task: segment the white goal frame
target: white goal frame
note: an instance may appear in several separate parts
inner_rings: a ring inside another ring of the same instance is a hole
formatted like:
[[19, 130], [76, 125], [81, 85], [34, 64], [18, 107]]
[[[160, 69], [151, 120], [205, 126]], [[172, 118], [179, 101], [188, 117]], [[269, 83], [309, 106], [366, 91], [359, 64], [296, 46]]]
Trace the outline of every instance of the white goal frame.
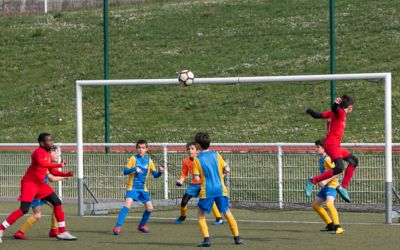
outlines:
[[[386, 180], [385, 191], [386, 200], [385, 209], [385, 223], [392, 224], [392, 98], [391, 73], [360, 73], [358, 74], [337, 74], [315, 75], [281, 76], [240, 77], [208, 78], [195, 78], [195, 84], [239, 84], [262, 83], [266, 84], [280, 82], [324, 81], [337, 80], [356, 80], [379, 79], [384, 80], [385, 116], [385, 182]], [[116, 80], [76, 80], [76, 87], [77, 143], [77, 157], [78, 179], [78, 212], [79, 216], [84, 216], [83, 181], [83, 108], [82, 99], [84, 86], [101, 86], [132, 85], [179, 85], [178, 79], [138, 79]]]

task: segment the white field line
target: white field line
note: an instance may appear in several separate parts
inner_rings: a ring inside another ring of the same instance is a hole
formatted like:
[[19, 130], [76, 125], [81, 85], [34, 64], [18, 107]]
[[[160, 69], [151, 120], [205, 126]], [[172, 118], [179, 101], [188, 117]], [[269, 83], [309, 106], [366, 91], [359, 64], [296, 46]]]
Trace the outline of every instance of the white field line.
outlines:
[[[252, 223], [266, 223], [289, 224], [321, 224], [324, 222], [318, 221], [301, 221], [279, 220], [254, 220], [240, 219], [236, 219], [237, 222]], [[385, 223], [367, 222], [343, 222], [342, 225], [381, 225]], [[116, 216], [102, 215], [88, 215], [82, 217], [87, 218], [94, 218], [92, 219], [100, 218], [104, 218], [117, 219], [117, 214]], [[176, 217], [160, 217], [152, 216], [151, 219], [164, 220], [169, 220], [172, 222], [176, 221]], [[141, 219], [141, 217], [135, 216], [126, 216], [126, 218], [133, 219]], [[185, 220], [193, 221], [197, 221], [197, 219], [195, 218], [188, 218]], [[390, 225], [396, 226], [400, 226], [400, 223], [394, 223]], [[0, 213], [1, 216], [8, 216], [9, 214], [4, 213]], [[66, 217], [79, 217], [81, 216], [74, 215], [70, 215]], [[49, 217], [52, 215], [42, 215], [42, 217]], [[206, 219], [209, 221], [214, 221], [214, 219]]]

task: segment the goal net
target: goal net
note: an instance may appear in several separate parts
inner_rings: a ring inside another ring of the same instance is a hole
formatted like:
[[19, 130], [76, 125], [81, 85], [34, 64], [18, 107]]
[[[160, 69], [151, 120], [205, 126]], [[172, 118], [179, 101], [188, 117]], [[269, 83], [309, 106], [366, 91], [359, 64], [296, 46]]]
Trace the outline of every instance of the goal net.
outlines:
[[[195, 78], [195, 85], [218, 84], [234, 84], [238, 85], [256, 83], [265, 84], [291, 82], [295, 83], [325, 81], [334, 80], [338, 81], [345, 80], [368, 80], [372, 79], [383, 80], [384, 84], [385, 136], [385, 143], [377, 146], [384, 148], [384, 177], [385, 181], [384, 190], [384, 204], [386, 216], [386, 223], [392, 223], [392, 140], [391, 87], [391, 73], [367, 73], [363, 74], [310, 75], [296, 76], [241, 77], [211, 78]], [[84, 201], [84, 170], [87, 164], [87, 158], [84, 159], [83, 122], [83, 89], [90, 86], [151, 85], [178, 85], [178, 79], [135, 79], [131, 80], [76, 80], [77, 127], [77, 143], [78, 191], [78, 211], [79, 215], [83, 215], [85, 210]], [[268, 165], [256, 161], [262, 161], [256, 157], [249, 159], [252, 163], [248, 165], [254, 166], [261, 165], [256, 176], [246, 176], [246, 172], [240, 172], [240, 176], [232, 174], [230, 178], [237, 178], [239, 181], [233, 183], [233, 179], [231, 179], [231, 192], [237, 194], [235, 189], [240, 189], [246, 179], [263, 178], [268, 179], [269, 172], [267, 166], [278, 170], [273, 173], [277, 175], [272, 177], [273, 181], [266, 183], [272, 183], [270, 189], [277, 189], [276, 196], [277, 203], [279, 208], [283, 208], [285, 199], [295, 199], [295, 196], [299, 196], [299, 190], [302, 190], [305, 176], [299, 174], [292, 177], [298, 179], [297, 190], [293, 190], [293, 197], [291, 197], [290, 192], [284, 193], [283, 171], [278, 171], [279, 164], [284, 167], [284, 158], [278, 156], [284, 144], [261, 145], [263, 146], [276, 148], [269, 154], [265, 154], [267, 158], [270, 157]], [[184, 154], [182, 151], [182, 145], [175, 145], [181, 147], [180, 155], [175, 160], [164, 148], [172, 145], [154, 145], [157, 149], [153, 159], [159, 158], [159, 165], [163, 165], [170, 166], [169, 170], [174, 169], [179, 169], [180, 161]], [[166, 200], [177, 197], [171, 197], [170, 192], [178, 173], [170, 174], [166, 173], [159, 190], [164, 194], [157, 199], [164, 199]], [[256, 200], [263, 201], [265, 194], [259, 191], [266, 188], [253, 187], [249, 186], [247, 192], [253, 192], [251, 196]], [[305, 162], [306, 165], [316, 165], [307, 162], [309, 159], [294, 159], [294, 161]], [[228, 157], [232, 165], [235, 160], [235, 154]], [[105, 161], [110, 161], [110, 156], [106, 156]], [[126, 155], [122, 155], [123, 159], [126, 160]], [[120, 167], [124, 163], [118, 163]], [[255, 183], [262, 183], [260, 182], [249, 181]], [[126, 182], [120, 179], [119, 182]], [[299, 202], [306, 202], [300, 199]], [[310, 159], [315, 161], [315, 157]], [[238, 201], [242, 197], [237, 197]], [[312, 146], [308, 144], [303, 146]], [[167, 178], [173, 178], [172, 181]]]

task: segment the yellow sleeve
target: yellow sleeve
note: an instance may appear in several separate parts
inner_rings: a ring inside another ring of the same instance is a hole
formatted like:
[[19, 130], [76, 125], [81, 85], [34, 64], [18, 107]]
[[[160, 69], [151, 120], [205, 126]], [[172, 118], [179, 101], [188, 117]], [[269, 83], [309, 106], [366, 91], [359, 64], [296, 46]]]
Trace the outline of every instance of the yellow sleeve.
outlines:
[[193, 175], [201, 176], [200, 175], [200, 164], [198, 159], [196, 158], [194, 159], [193, 170]]
[[133, 156], [131, 156], [125, 166], [127, 168], [132, 168], [136, 166], [136, 158]]
[[217, 151], [218, 161], [218, 166], [220, 169], [224, 169], [227, 165], [227, 164], [219, 153]]
[[334, 161], [333, 163], [330, 157], [326, 157], [324, 161], [324, 167], [328, 168], [332, 168], [331, 169], [335, 167]]
[[149, 163], [149, 168], [150, 172], [156, 171], [155, 165], [154, 164], [152, 160], [150, 158]]

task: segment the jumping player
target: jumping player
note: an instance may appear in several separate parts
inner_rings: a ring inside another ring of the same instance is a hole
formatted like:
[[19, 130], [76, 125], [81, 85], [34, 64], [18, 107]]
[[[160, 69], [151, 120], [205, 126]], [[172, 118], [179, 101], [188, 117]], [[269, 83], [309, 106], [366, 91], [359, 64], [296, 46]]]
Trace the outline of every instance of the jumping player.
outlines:
[[210, 136], [206, 133], [200, 132], [195, 135], [195, 141], [200, 151], [200, 152], [194, 160], [193, 172], [196, 181], [200, 181], [201, 185], [200, 198], [198, 204], [198, 220], [203, 240], [199, 247], [211, 247], [211, 242], [207, 225], [205, 218], [205, 213], [210, 213], [212, 207], [215, 202], [220, 212], [223, 213], [229, 224], [234, 240], [235, 244], [243, 244], [243, 240], [240, 238], [237, 223], [229, 208], [229, 200], [226, 186], [225, 186], [223, 174], [231, 171], [220, 154], [214, 151], [209, 150], [210, 142]]
[[[334, 176], [319, 183], [322, 188], [321, 189], [315, 198], [312, 204], [313, 209], [317, 212], [327, 225], [322, 231], [329, 231], [336, 234], [340, 234], [344, 233], [344, 229], [340, 227], [339, 222], [339, 218], [337, 210], [334, 205], [334, 202], [337, 195], [336, 187], [338, 186], [338, 181], [337, 176]], [[325, 152], [323, 148], [323, 144], [322, 140], [318, 140], [315, 142], [316, 152], [319, 157], [319, 164], [320, 172], [322, 173], [335, 167], [329, 156]], [[325, 209], [321, 205], [326, 201], [326, 205], [330, 213], [331, 217], [330, 218], [328, 214]]]
[[[193, 197], [198, 197], [200, 192], [200, 182], [195, 181], [193, 174], [193, 162], [194, 158], [197, 154], [196, 142], [187, 143], [186, 147], [188, 155], [183, 161], [182, 166], [182, 172], [180, 178], [175, 182], [178, 187], [183, 185], [183, 183], [189, 173], [191, 176], [191, 184], [187, 188], [181, 202], [181, 214], [179, 218], [174, 222], [177, 224], [181, 224], [186, 218], [186, 213], [188, 208], [188, 204], [189, 200]], [[213, 223], [213, 225], [220, 225], [224, 223], [222, 218], [215, 203], [212, 208], [212, 211], [216, 219]]]
[[346, 116], [353, 110], [353, 100], [349, 95], [344, 95], [341, 97], [336, 98], [330, 111], [320, 113], [308, 108], [306, 112], [314, 118], [328, 119], [327, 126], [327, 135], [324, 141], [324, 149], [331, 158], [335, 164], [335, 167], [331, 170], [326, 171], [320, 175], [308, 180], [305, 190], [306, 196], [311, 196], [312, 190], [314, 185], [333, 176], [341, 173], [344, 169], [343, 159], [348, 162], [344, 177], [341, 183], [337, 188], [337, 190], [340, 195], [346, 202], [351, 202], [350, 197], [347, 191], [347, 187], [351, 180], [358, 164], [358, 159], [352, 154], [344, 148], [341, 147], [341, 141], [345, 130], [346, 122]]
[[152, 160], [147, 156], [148, 146], [146, 140], [139, 140], [136, 144], [137, 155], [131, 156], [124, 168], [124, 175], [129, 175], [126, 195], [125, 204], [120, 211], [117, 221], [113, 230], [114, 235], [120, 235], [121, 227], [125, 220], [127, 214], [134, 200], [144, 203], [145, 209], [139, 225], [137, 229], [144, 233], [149, 233], [150, 230], [147, 224], [153, 210], [150, 193], [147, 191], [146, 182], [150, 173], [156, 178], [160, 177], [165, 170], [161, 167], [157, 171]]
[[12, 212], [0, 226], [0, 243], [4, 231], [13, 224], [20, 218], [29, 211], [30, 206], [34, 198], [47, 200], [53, 207], [53, 211], [57, 219], [59, 234], [56, 238], [63, 240], [74, 240], [78, 239], [67, 231], [64, 219], [64, 214], [61, 201], [55, 193], [51, 186], [44, 182], [48, 169], [64, 167], [67, 163], [63, 162], [57, 164], [49, 162], [51, 158], [49, 152], [53, 145], [53, 140], [50, 134], [46, 133], [41, 133], [38, 138], [39, 146], [31, 155], [31, 163], [21, 181], [21, 194], [19, 198], [21, 207]]
[[[53, 205], [45, 200], [37, 200], [36, 198], [32, 201], [31, 206], [34, 214], [27, 219], [25, 221], [18, 231], [17, 230], [13, 236], [16, 239], [27, 240], [25, 234], [33, 224], [37, 222], [41, 217], [41, 205], [46, 204], [53, 209]], [[45, 179], [45, 183], [51, 182], [55, 182], [70, 178], [70, 177], [74, 175], [72, 171], [66, 172], [62, 172], [55, 169], [51, 168]], [[48, 235], [52, 238], [57, 236], [59, 234], [57, 221], [55, 216], [53, 212], [52, 219], [51, 228]], [[51, 162], [57, 163], [60, 155], [57, 149], [57, 147], [53, 146], [50, 151]]]

